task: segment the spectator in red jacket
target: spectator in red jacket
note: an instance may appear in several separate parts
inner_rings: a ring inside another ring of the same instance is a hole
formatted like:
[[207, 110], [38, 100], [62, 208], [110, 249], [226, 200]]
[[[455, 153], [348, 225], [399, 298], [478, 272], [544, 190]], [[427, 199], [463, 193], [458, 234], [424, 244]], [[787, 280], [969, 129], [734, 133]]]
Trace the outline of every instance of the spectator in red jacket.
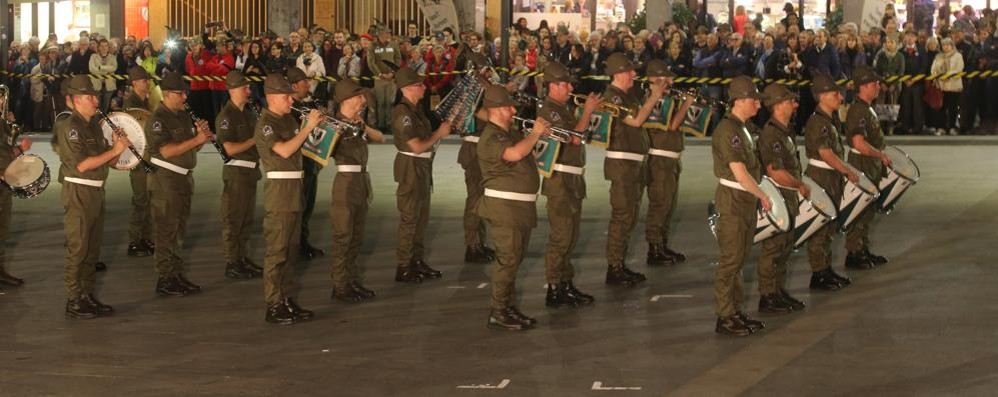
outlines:
[[426, 60], [427, 66], [426, 70], [427, 74], [424, 84], [428, 87], [431, 95], [435, 94], [439, 95], [441, 99], [446, 96], [450, 89], [450, 83], [454, 76], [450, 74], [442, 75], [435, 75], [436, 73], [447, 72], [452, 72], [455, 68], [453, 59], [446, 56], [447, 52], [442, 45], [434, 45], [432, 52], [432, 56]]
[[195, 37], [191, 39], [189, 46], [189, 50], [185, 61], [187, 74], [192, 77], [190, 84], [190, 91], [187, 102], [194, 111], [197, 116], [206, 120], [213, 120], [212, 103], [212, 98], [208, 81], [200, 81], [196, 78], [210, 75], [209, 71], [212, 55], [204, 46], [200, 38]]
[[232, 53], [232, 45], [228, 41], [224, 41], [217, 44], [215, 48], [216, 54], [208, 64], [208, 74], [220, 79], [209, 82], [209, 86], [212, 95], [213, 111], [214, 115], [225, 105], [229, 98], [228, 90], [225, 83], [224, 79], [228, 72], [235, 68], [235, 58]]

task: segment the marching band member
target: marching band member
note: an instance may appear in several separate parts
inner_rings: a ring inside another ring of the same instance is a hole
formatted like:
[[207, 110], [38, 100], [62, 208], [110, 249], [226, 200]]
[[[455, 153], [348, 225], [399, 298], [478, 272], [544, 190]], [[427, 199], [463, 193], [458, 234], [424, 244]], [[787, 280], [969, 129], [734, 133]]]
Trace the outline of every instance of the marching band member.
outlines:
[[87, 75], [75, 75], [71, 80], [67, 90], [73, 101], [73, 113], [66, 123], [57, 123], [54, 133], [59, 135], [56, 151], [60, 158], [59, 182], [63, 185], [61, 199], [64, 208], [63, 225], [66, 237], [65, 282], [68, 298], [65, 309], [67, 317], [81, 319], [87, 319], [113, 314], [113, 308], [100, 302], [95, 296], [96, 283], [95, 266], [99, 254], [103, 231], [105, 192], [103, 185], [107, 179], [109, 168], [130, 145], [126, 136], [113, 134], [113, 144], [109, 145], [94, 120], [98, 107], [97, 93]]
[[[677, 110], [666, 130], [648, 129], [650, 144], [648, 161], [649, 179], [647, 190], [649, 201], [646, 223], [646, 240], [649, 246], [647, 260], [647, 265], [659, 265], [680, 263], [686, 260], [684, 255], [669, 248], [668, 243], [672, 219], [676, 209], [679, 187], [679, 178], [682, 167], [680, 157], [684, 147], [684, 137], [679, 128], [696, 97], [688, 95]], [[647, 65], [646, 71], [650, 84], [664, 84], [667, 91], [672, 85], [675, 75], [669, 71], [667, 63], [661, 60], [651, 60]]]
[[[766, 174], [777, 183], [788, 210], [791, 219], [797, 216], [799, 211], [798, 192], [805, 198], [810, 197], [810, 191], [807, 185], [801, 181], [802, 170], [795, 138], [796, 134], [791, 127], [791, 121], [798, 106], [797, 96], [784, 85], [770, 84], [763, 92], [763, 104], [771, 109], [771, 117], [761, 131], [758, 142], [761, 164]], [[760, 297], [758, 308], [760, 313], [787, 313], [804, 309], [804, 303], [792, 297], [785, 289], [788, 260], [793, 250], [796, 235], [792, 231], [774, 236], [761, 242], [761, 250], [758, 266], [758, 286]]]
[[[330, 213], [332, 222], [333, 247], [331, 253], [333, 288], [332, 299], [353, 303], [375, 297], [375, 292], [366, 288], [361, 284], [359, 271], [357, 265], [357, 258], [362, 245], [369, 206], [372, 196], [370, 177], [367, 171], [368, 153], [368, 139], [378, 142], [384, 142], [384, 136], [378, 131], [364, 125], [362, 114], [367, 104], [366, 96], [369, 91], [350, 79], [345, 79], [336, 83], [334, 90], [334, 99], [338, 106], [338, 119], [361, 126], [365, 129], [363, 136], [354, 138], [340, 139], [332, 155], [335, 160], [337, 172], [333, 181]], [[395, 280], [400, 279], [398, 272]]]
[[540, 137], [549, 134], [547, 122], [540, 118], [535, 121], [532, 134], [527, 135], [513, 130], [512, 123], [517, 104], [502, 86], [488, 85], [484, 95], [484, 106], [488, 113], [488, 124], [483, 132], [477, 150], [483, 177], [484, 196], [477, 203], [476, 212], [491, 225], [497, 253], [497, 257], [492, 276], [491, 312], [488, 323], [489, 328], [512, 330], [521, 330], [533, 327], [537, 321], [520, 312], [514, 305], [516, 272], [525, 255], [531, 230], [536, 226], [536, 201], [540, 180], [533, 149]]
[[[304, 259], [309, 260], [326, 255], [324, 251], [312, 246], [309, 241], [310, 232], [309, 227], [310, 218], [314, 210], [317, 191], [318, 175], [322, 169], [322, 165], [310, 158], [305, 157], [302, 164], [304, 173], [302, 198], [303, 202], [301, 226], [300, 247], [301, 255]], [[292, 67], [287, 70], [286, 76], [293, 89], [294, 108], [312, 108], [316, 107], [310, 96], [310, 80], [302, 70], [296, 67]], [[292, 114], [296, 120], [304, 116], [293, 110]]]
[[[805, 142], [806, 156], [809, 160], [805, 174], [814, 180], [828, 195], [834, 203], [840, 203], [844, 188], [843, 175], [853, 182], [859, 181], [858, 175], [845, 166], [842, 159], [844, 152], [841, 140], [839, 122], [833, 116], [833, 112], [837, 110], [843, 99], [839, 88], [832, 77], [819, 72], [812, 80], [811, 90], [818, 103], [814, 113], [810, 116], [805, 127]], [[838, 227], [837, 223], [831, 222], [819, 229], [808, 242], [808, 253], [812, 274], [809, 285], [811, 289], [835, 291], [848, 286], [851, 282], [848, 278], [835, 273], [831, 267], [831, 241]]]
[[[6, 272], [6, 245], [12, 213], [12, 191], [4, 186], [0, 188], [0, 286], [19, 287], [24, 284], [23, 280]], [[22, 153], [29, 150], [32, 144], [30, 138], [24, 137], [18, 142], [19, 137], [14, 135], [15, 131], [8, 128], [8, 122], [13, 123], [14, 119], [13, 113], [0, 114], [0, 122], [0, 177], [2, 177], [10, 163], [18, 156], [18, 152]], [[5, 103], [6, 97], [0, 96], [0, 109], [6, 109]]]
[[714, 332], [737, 336], [747, 336], [765, 327], [763, 323], [749, 318], [741, 312], [742, 288], [741, 270], [752, 246], [756, 223], [756, 206], [759, 201], [765, 211], [772, 209], [772, 203], [758, 185], [761, 175], [757, 146], [749, 130], [756, 127], [749, 121], [759, 111], [761, 95], [750, 78], [743, 75], [733, 78], [729, 86], [730, 110], [718, 124], [712, 137], [712, 147], [714, 175], [720, 180], [715, 195], [715, 203], [719, 218], [716, 233], [720, 254], [715, 274], [716, 313], [718, 317]]
[[261, 277], [263, 269], [249, 259], [247, 246], [253, 227], [256, 200], [257, 182], [261, 177], [261, 173], [257, 165], [259, 158], [253, 134], [258, 115], [249, 107], [250, 93], [250, 83], [241, 72], [233, 70], [228, 73], [225, 83], [229, 93], [229, 101], [220, 109], [215, 121], [219, 140], [232, 160], [224, 164], [222, 172], [223, 188], [221, 199], [222, 235], [224, 256], [226, 261], [225, 277], [236, 279]]
[[648, 134], [643, 125], [664, 93], [664, 84], [653, 84], [650, 93], [643, 104], [629, 92], [634, 85], [635, 66], [623, 53], [614, 53], [606, 61], [606, 72], [612, 79], [603, 96], [604, 102], [628, 109], [641, 109], [630, 115], [621, 113], [612, 131], [604, 165], [604, 177], [611, 181], [610, 194], [611, 216], [608, 227], [606, 253], [608, 264], [605, 280], [605, 284], [632, 286], [647, 280], [643, 274], [630, 270], [625, 264], [629, 235], [637, 222], [641, 198], [648, 176], [646, 157], [649, 150]]
[[[849, 108], [846, 120], [846, 129], [847, 141], [850, 147], [849, 163], [862, 172], [878, 187], [886, 172], [886, 167], [891, 166], [891, 160], [883, 151], [885, 147], [884, 134], [877, 116], [872, 107], [872, 103], [879, 96], [883, 79], [867, 66], [859, 66], [854, 70], [852, 79], [857, 91], [856, 100]], [[859, 216], [846, 235], [846, 248], [848, 252], [844, 266], [851, 269], [869, 269], [887, 263], [887, 258], [870, 253], [869, 246], [870, 225], [876, 215], [876, 209], [870, 208]]]
[[399, 236], [399, 245], [397, 251], [398, 268], [395, 281], [410, 283], [418, 283], [425, 279], [436, 279], [441, 277], [442, 273], [429, 267], [424, 259], [424, 238], [429, 219], [432, 182], [432, 167], [436, 144], [450, 133], [451, 125], [449, 121], [442, 122], [436, 131], [431, 130], [430, 120], [420, 105], [426, 90], [422, 77], [410, 68], [404, 67], [395, 72], [395, 82], [402, 95], [402, 101], [393, 109], [391, 122], [395, 145], [398, 151], [394, 163], [394, 177], [398, 185], [396, 193], [398, 209], [400, 213]]
[[180, 255], [181, 245], [186, 232], [187, 220], [190, 214], [194, 185], [192, 171], [197, 163], [197, 151], [213, 137], [209, 125], [203, 120], [195, 125], [190, 115], [184, 111], [184, 104], [187, 97], [187, 86], [178, 73], [166, 73], [162, 80], [163, 100], [147, 122], [144, 129], [147, 143], [146, 154], [157, 169], [148, 179], [156, 238], [154, 256], [159, 276], [156, 287], [157, 294], [168, 296], [184, 296], [201, 292], [201, 287], [189, 281], [183, 273], [186, 266]]
[[[154, 251], [154, 244], [151, 240], [152, 236], [152, 216], [149, 203], [150, 197], [147, 183], [149, 176], [142, 167], [134, 167], [129, 173], [132, 191], [131, 204], [131, 210], [129, 220], [129, 244], [126, 255], [136, 257], [146, 257], [152, 255]], [[122, 106], [126, 109], [136, 108], [152, 112], [149, 101], [152, 76], [143, 68], [139, 66], [134, 66], [128, 70], [128, 76], [131, 83], [131, 89], [124, 98]]]
[[263, 226], [266, 243], [263, 277], [264, 291], [267, 307], [265, 322], [287, 325], [310, 320], [314, 316], [313, 312], [300, 308], [291, 296], [293, 269], [297, 260], [302, 206], [302, 180], [303, 176], [301, 147], [312, 131], [319, 123], [321, 115], [318, 110], [312, 110], [307, 116], [306, 126], [299, 129], [299, 123], [291, 114], [293, 88], [284, 76], [275, 73], [266, 76], [264, 83], [267, 107], [259, 117], [254, 128], [253, 140], [266, 176], [264, 187], [264, 204], [265, 214]]
[[[465, 202], [463, 220], [465, 249], [464, 262], [482, 264], [491, 262], [496, 258], [494, 250], [485, 245], [486, 232], [484, 220], [476, 214], [475, 209], [484, 192], [482, 185], [482, 173], [477, 155], [477, 145], [481, 135], [488, 122], [488, 114], [484, 108], [478, 108], [474, 114], [475, 120], [475, 133], [463, 136], [457, 159], [464, 172], [467, 195]], [[488, 62], [482, 55], [475, 53], [468, 53], [467, 57], [477, 67], [485, 67]]]
[[[575, 273], [570, 259], [580, 235], [582, 201], [586, 198], [586, 186], [584, 177], [585, 157], [585, 147], [579, 138], [573, 137], [571, 141], [562, 144], [551, 176], [544, 179], [541, 192], [547, 199], [546, 207], [550, 226], [550, 234], [545, 255], [546, 279], [548, 286], [545, 302], [549, 307], [572, 306], [591, 304], [595, 298], [577, 289], [572, 281]], [[546, 99], [538, 108], [538, 116], [549, 122], [551, 126], [576, 131], [583, 131], [588, 128], [591, 116], [601, 103], [600, 96], [591, 93], [587, 98], [580, 118], [576, 119], [574, 111], [569, 108], [570, 95], [577, 81], [568, 69], [560, 63], [552, 61], [544, 69], [543, 80], [548, 87]]]

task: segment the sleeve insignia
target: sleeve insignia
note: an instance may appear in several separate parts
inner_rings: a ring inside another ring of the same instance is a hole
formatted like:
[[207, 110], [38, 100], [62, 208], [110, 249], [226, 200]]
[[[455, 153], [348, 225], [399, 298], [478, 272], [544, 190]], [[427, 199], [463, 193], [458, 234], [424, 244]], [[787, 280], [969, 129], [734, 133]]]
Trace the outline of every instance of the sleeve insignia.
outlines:
[[618, 105], [622, 104], [622, 100], [620, 96], [614, 96], [612, 99], [612, 103]]
[[829, 136], [829, 130], [827, 126], [822, 126], [820, 131], [823, 137], [824, 136]]
[[403, 126], [408, 127], [412, 125], [412, 120], [409, 115], [405, 115], [404, 117], [403, 115], [402, 122]]
[[70, 140], [77, 141], [79, 140], [79, 136], [78, 132], [74, 129], [71, 129], [68, 134], [68, 139]]
[[228, 129], [229, 127], [229, 120], [226, 118], [221, 121], [220, 126], [221, 129]]
[[262, 129], [264, 136], [268, 136], [272, 134], [273, 133], [273, 129], [272, 126], [268, 125], [264, 125], [263, 130]]
[[742, 142], [741, 138], [737, 135], [733, 135], [731, 139], [731, 145], [736, 148], [740, 146]]
[[782, 146], [780, 142], [774, 142], [773, 145], [773, 151], [776, 153], [780, 153], [782, 150]]
[[867, 124], [867, 119], [865, 118], [861, 118], [858, 123], [859, 127], [865, 128]]
[[553, 122], [557, 122], [561, 121], [561, 117], [559, 113], [556, 111], [552, 111], [550, 115], [551, 121]]
[[154, 122], [152, 125], [153, 130], [156, 131], [162, 131], [162, 125], [160, 121], [154, 121]]

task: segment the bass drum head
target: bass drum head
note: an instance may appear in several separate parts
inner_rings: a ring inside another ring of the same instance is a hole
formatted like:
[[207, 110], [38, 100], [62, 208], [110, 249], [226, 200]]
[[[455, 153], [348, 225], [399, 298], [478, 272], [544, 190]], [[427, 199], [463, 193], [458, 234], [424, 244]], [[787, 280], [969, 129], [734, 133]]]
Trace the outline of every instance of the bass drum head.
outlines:
[[140, 126], [144, 129], [147, 120], [153, 116], [151, 112], [145, 109], [139, 108], [129, 108], [124, 111], [134, 117], [138, 122]]
[[[806, 199], [810, 201], [815, 209], [819, 212], [831, 219], [833, 219], [837, 216], [838, 210], [836, 205], [821, 186], [816, 183], [813, 179], [807, 176], [803, 176], [801, 180], [810, 188], [810, 197]], [[803, 197], [799, 197], [803, 200]]]
[[[864, 173], [853, 166], [847, 163], [843, 163], [843, 165], [859, 176], [858, 181], [854, 184], [861, 190], [866, 193], [875, 197], [879, 196], [879, 189]], [[851, 182], [847, 180], [846, 183], [850, 184]]]
[[920, 171], [914, 161], [902, 150], [894, 146], [885, 148], [884, 152], [890, 159], [892, 163], [891, 169], [901, 177], [913, 182], [917, 181], [920, 176]]
[[771, 210], [767, 213], [770, 223], [781, 232], [786, 232], [791, 229], [792, 223], [786, 203], [779, 189], [773, 181], [769, 177], [764, 177], [760, 185], [761, 190], [768, 196], [772, 204]]
[[[146, 143], [142, 125], [135, 117], [128, 113], [122, 112], [112, 112], [107, 116], [116, 125], [124, 131], [129, 140], [140, 154], [144, 154], [144, 150]], [[136, 167], [141, 161], [133, 155], [130, 150], [127, 150], [119, 156], [118, 161], [114, 164], [114, 168], [121, 170], [130, 170]], [[113, 131], [110, 126], [103, 120], [100, 121], [101, 128], [104, 136], [108, 143], [111, 144]]]
[[4, 179], [7, 184], [14, 188], [22, 188], [30, 185], [42, 178], [46, 168], [46, 163], [41, 157], [31, 154], [25, 154], [13, 160], [4, 172]]

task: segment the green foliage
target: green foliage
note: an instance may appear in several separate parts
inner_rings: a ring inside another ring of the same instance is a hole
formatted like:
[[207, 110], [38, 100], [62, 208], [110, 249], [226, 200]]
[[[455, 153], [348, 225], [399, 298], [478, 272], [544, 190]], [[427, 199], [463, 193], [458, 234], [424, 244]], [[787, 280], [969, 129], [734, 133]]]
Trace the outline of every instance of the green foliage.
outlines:
[[831, 34], [835, 34], [838, 30], [839, 25], [843, 23], [843, 13], [842, 8], [835, 4], [834, 10], [830, 13], [825, 21], [824, 28]]
[[635, 13], [635, 15], [629, 20], [627, 24], [633, 35], [647, 28], [647, 13], [645, 7]]
[[695, 19], [693, 11], [689, 9], [685, 1], [677, 1], [672, 4], [673, 22], [679, 25], [688, 27]]

